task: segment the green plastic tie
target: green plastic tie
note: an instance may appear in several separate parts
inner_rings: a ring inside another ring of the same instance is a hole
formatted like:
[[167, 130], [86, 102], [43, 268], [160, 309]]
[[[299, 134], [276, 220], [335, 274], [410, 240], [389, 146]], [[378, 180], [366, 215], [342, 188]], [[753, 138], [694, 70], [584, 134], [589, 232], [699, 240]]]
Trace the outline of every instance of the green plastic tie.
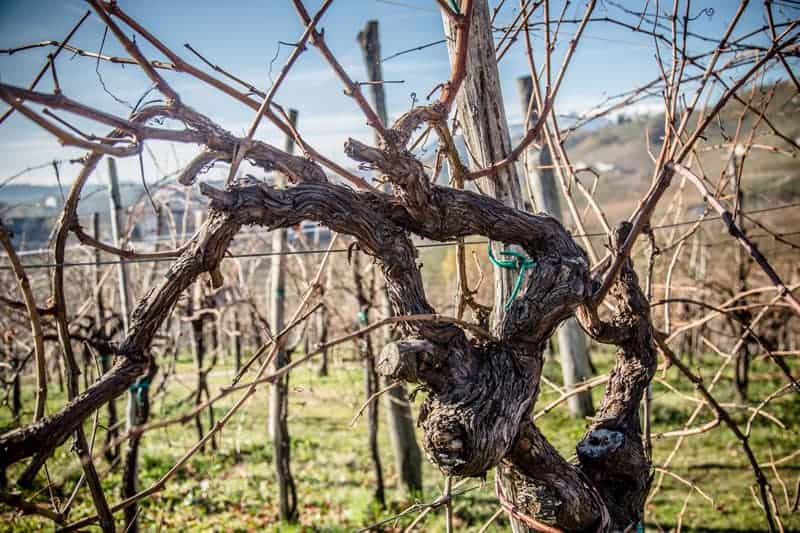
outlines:
[[501, 251], [500, 254], [512, 258], [510, 259], [498, 259], [494, 256], [490, 243], [488, 246], [488, 253], [491, 263], [500, 268], [519, 271], [514, 287], [510, 296], [505, 305], [505, 310], [509, 309], [519, 293], [524, 277], [525, 271], [534, 268], [537, 264], [535, 260], [527, 257], [524, 254], [510, 250]]
[[450, 2], [454, 12], [459, 15], [461, 14], [459, 6], [457, 0], [450, 0]]
[[366, 313], [362, 310], [359, 310], [357, 314], [357, 318], [360, 324], [364, 325], [368, 325], [367, 317]]
[[150, 377], [144, 376], [136, 381], [136, 382], [129, 387], [129, 391], [135, 394], [137, 402], [140, 406], [143, 404], [144, 393], [149, 389], [150, 381]]

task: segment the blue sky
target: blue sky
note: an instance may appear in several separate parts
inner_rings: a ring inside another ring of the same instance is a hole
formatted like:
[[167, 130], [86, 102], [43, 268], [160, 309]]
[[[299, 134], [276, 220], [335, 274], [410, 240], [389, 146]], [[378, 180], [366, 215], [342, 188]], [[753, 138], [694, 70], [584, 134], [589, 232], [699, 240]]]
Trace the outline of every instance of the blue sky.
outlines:
[[[291, 49], [277, 41], [294, 42], [304, 30], [289, 0], [230, 1], [190, 0], [119, 0], [125, 10], [186, 59], [199, 64], [182, 45], [188, 42], [210, 59], [265, 90], [270, 86], [269, 63], [278, 51], [272, 74], [278, 73]], [[651, 38], [599, 22], [591, 22], [561, 90], [556, 108], [561, 113], [581, 112], [611, 95], [658, 77]], [[433, 0], [337, 0], [320, 22], [329, 45], [354, 80], [365, 80], [365, 71], [355, 34], [371, 19], [379, 20], [383, 56], [443, 38], [442, 21]], [[341, 85], [315, 49], [308, 48], [276, 96], [276, 102], [299, 110], [299, 129], [308, 142], [333, 159], [352, 166], [342, 153], [342, 144], [350, 136], [369, 142], [373, 137], [357, 107], [342, 92]], [[81, 0], [0, 0], [0, 49], [48, 39], [60, 40], [88, 7]], [[386, 86], [390, 118], [408, 109], [414, 92], [420, 99], [448, 76], [449, 65], [444, 44], [386, 61], [383, 65], [385, 79], [405, 82]], [[83, 151], [65, 148], [17, 113], [0, 126], [0, 180], [30, 166], [81, 155]], [[191, 78], [165, 74], [186, 103], [207, 114], [234, 133], [243, 134], [252, 118], [253, 111]], [[63, 52], [56, 62], [63, 92], [79, 101], [125, 116], [129, 110], [104, 91], [95, 72], [95, 61]], [[693, 0], [691, 30], [711, 36], [721, 35], [738, 3], [732, 0]], [[5, 83], [27, 86], [53, 49], [43, 48], [0, 56], [0, 79]], [[151, 84], [137, 68], [101, 63], [100, 73], [109, 90], [122, 101], [135, 102]], [[511, 122], [520, 122], [521, 112], [514, 79], [528, 72], [523, 46], [516, 46], [502, 61], [500, 67], [507, 113]], [[147, 151], [144, 164], [150, 181], [186, 162], [198, 148], [149, 143], [158, 166]], [[99, 49], [105, 25], [93, 13], [70, 43], [93, 52]], [[766, 24], [762, 2], [751, 2], [735, 35]], [[625, 17], [616, 2], [599, 0], [595, 16]], [[131, 158], [119, 163], [123, 180], [139, 180], [138, 160]], [[54, 184], [52, 168], [31, 171], [22, 182]], [[279, 145], [283, 142], [275, 127], [264, 121], [256, 137]], [[511, 0], [495, 21], [499, 25], [512, 21], [518, 2]], [[774, 6], [779, 20], [798, 16], [798, 10], [779, 2]], [[106, 54], [127, 55], [110, 33], [103, 48]], [[572, 0], [567, 10], [567, 18], [579, 18], [587, 2]], [[67, 182], [79, 171], [77, 165], [62, 165], [62, 179]], [[562, 53], [575, 25], [565, 25], [557, 54]], [[618, 0], [626, 8], [641, 10], [645, 0]], [[136, 40], [150, 59], [159, 59], [159, 54], [140, 39]], [[705, 51], [709, 45], [690, 39], [690, 52]], [[544, 42], [540, 34], [533, 34], [537, 53], [540, 58]], [[39, 90], [50, 91], [54, 87], [48, 75], [40, 83]], [[319, 7], [320, 0], [305, 1], [311, 14]], [[552, 12], [560, 12], [561, 1], [554, 0]], [[101, 125], [92, 131], [103, 135], [107, 129]], [[88, 127], [86, 123], [76, 119], [73, 123]]]

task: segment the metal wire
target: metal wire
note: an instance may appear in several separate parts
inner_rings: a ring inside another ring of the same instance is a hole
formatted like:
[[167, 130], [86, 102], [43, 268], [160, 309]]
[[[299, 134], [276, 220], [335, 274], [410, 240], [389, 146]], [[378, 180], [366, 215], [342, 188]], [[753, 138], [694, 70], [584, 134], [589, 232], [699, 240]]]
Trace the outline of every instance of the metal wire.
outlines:
[[[114, 265], [122, 263], [129, 264], [167, 262], [174, 261], [174, 257], [121, 259], [94, 261], [81, 261], [57, 263], [34, 263], [22, 265], [27, 269], [53, 268], [59, 266], [66, 267], [79, 267], [101, 265]], [[228, 254], [224, 258], [251, 258], [268, 257], [278, 255], [290, 256], [297, 255], [308, 255], [325, 253], [327, 249], [310, 249], [281, 252], [258, 252], [234, 254]], [[698, 220], [690, 220], [656, 226], [652, 226], [652, 230], [660, 230], [720, 220], [721, 216], [711, 216]], [[800, 202], [747, 211], [742, 214], [751, 215], [758, 214], [792, 208], [800, 206]], [[422, 243], [415, 245], [418, 249], [448, 247], [457, 245], [458, 241], [448, 241], [437, 243]], [[596, 232], [583, 234], [573, 234], [573, 237], [606, 237], [606, 232]], [[464, 245], [479, 245], [489, 243], [487, 239], [466, 241]], [[752, 238], [762, 238], [774, 236], [770, 233], [748, 235]], [[779, 233], [775, 235], [782, 237], [797, 235], [799, 231], [788, 233]], [[348, 248], [335, 248], [330, 253], [346, 253]], [[12, 266], [0, 266], [0, 270], [11, 270]], [[706, 243], [705, 247], [719, 243]], [[41, 253], [50, 252], [46, 248]], [[87, 249], [81, 246], [76, 248]], [[246, 235], [257, 235], [254, 233]]]

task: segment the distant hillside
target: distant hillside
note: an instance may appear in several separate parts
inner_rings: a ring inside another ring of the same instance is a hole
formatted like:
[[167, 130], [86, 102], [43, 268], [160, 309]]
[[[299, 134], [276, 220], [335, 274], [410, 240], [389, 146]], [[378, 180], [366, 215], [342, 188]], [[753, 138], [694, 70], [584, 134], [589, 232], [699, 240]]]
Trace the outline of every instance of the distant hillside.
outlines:
[[[648, 187], [653, 174], [653, 164], [648, 153], [648, 136], [650, 152], [657, 156], [663, 134], [663, 115], [625, 117], [624, 113], [613, 120], [601, 119], [594, 121], [584, 128], [566, 135], [565, 144], [572, 163], [578, 169], [590, 167], [599, 175], [596, 196], [613, 222], [625, 216]], [[777, 137], [762, 123], [753, 141], [758, 147], [747, 153], [742, 186], [751, 202], [760, 204], [779, 199], [784, 202], [800, 197], [800, 163], [784, 140]], [[717, 176], [723, 172], [731, 147], [709, 150], [708, 147], [731, 143], [742, 109], [742, 104], [732, 100], [721, 113], [720, 119], [709, 128], [699, 153], [701, 165], [708, 176]], [[9, 215], [8, 206], [20, 205], [11, 211], [31, 210], [35, 213], [57, 213], [62, 203], [58, 185], [42, 186], [11, 184], [0, 189], [0, 216]], [[775, 127], [792, 139], [800, 139], [800, 97], [791, 83], [781, 83], [777, 88], [765, 115]], [[79, 214], [108, 211], [108, 199], [105, 186], [88, 184], [84, 191]], [[141, 197], [143, 191], [139, 183], [125, 184], [122, 189], [124, 205], [128, 205]], [[740, 123], [745, 141], [750, 128], [757, 116], [749, 112]], [[436, 151], [430, 145], [420, 156], [426, 165], [432, 166]], [[511, 126], [512, 144], [516, 144], [525, 132], [519, 124]], [[463, 161], [469, 160], [462, 137], [458, 136], [455, 140]], [[585, 185], [590, 186], [595, 178], [592, 173], [581, 171], [577, 174]], [[559, 122], [562, 128], [568, 127], [573, 120], [562, 116]], [[752, 105], [757, 108], [764, 94], [756, 94]], [[444, 168], [437, 182], [446, 184], [447, 174]], [[751, 97], [748, 90], [739, 93], [744, 100]], [[780, 152], [768, 151], [764, 147], [772, 147]]]
[[[52, 214], [57, 215], [62, 205], [62, 192], [58, 185], [33, 185], [12, 183], [0, 188], [0, 216], [15, 216], [21, 214], [29, 216], [46, 216]], [[86, 205], [82, 202], [80, 206], [82, 213], [95, 211], [99, 207], [98, 202], [102, 200], [102, 210], [108, 210], [108, 200], [107, 195], [101, 194], [106, 188], [96, 185], [86, 185], [83, 195], [87, 201]], [[67, 194], [69, 189], [68, 184], [63, 187], [63, 194]]]
[[42, 203], [49, 197], [60, 198], [59, 186], [55, 185], [49, 185], [45, 186], [39, 185], [32, 185], [11, 183], [0, 188], [0, 205], [28, 204], [31, 205]]
[[[63, 203], [60, 188], [56, 185], [40, 185], [10, 184], [0, 188], [0, 216], [10, 217], [23, 215], [28, 216], [56, 216], [60, 213]], [[87, 184], [83, 189], [79, 206], [79, 215], [87, 215], [95, 212], [106, 213], [109, 209], [109, 203], [108, 190], [106, 186], [94, 184]], [[127, 207], [140, 200], [145, 193], [140, 183], [121, 183], [121, 196], [123, 206]], [[68, 194], [69, 186], [64, 185], [64, 194]]]

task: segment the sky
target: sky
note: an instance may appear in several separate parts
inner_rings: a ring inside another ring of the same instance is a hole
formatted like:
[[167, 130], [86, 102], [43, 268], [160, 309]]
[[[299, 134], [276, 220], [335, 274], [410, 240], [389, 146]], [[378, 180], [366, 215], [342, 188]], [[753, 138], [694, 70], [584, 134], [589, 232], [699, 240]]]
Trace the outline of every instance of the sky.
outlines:
[[[304, 28], [289, 0], [228, 1], [202, 0], [119, 0], [123, 8], [182, 57], [196, 65], [202, 66], [183, 45], [189, 43], [211, 60], [266, 91], [286, 59], [292, 48], [278, 43], [297, 41]], [[555, 104], [560, 114], [582, 113], [611, 96], [658, 77], [652, 38], [600, 22], [591, 22], [573, 59]], [[353, 80], [367, 79], [356, 36], [369, 20], [379, 20], [382, 57], [443, 39], [442, 19], [434, 0], [336, 0], [320, 22], [328, 44]], [[371, 143], [372, 133], [354, 102], [343, 94], [341, 84], [315, 48], [308, 47], [278, 92], [274, 101], [299, 111], [298, 128], [306, 141], [330, 158], [353, 168], [341, 149], [349, 136]], [[152, 84], [138, 68], [100, 62], [98, 76], [96, 61], [63, 51], [55, 63], [62, 90], [67, 96], [123, 117]], [[62, 39], [89, 6], [81, 0], [0, 0], [0, 50], [40, 41]], [[403, 82], [385, 85], [390, 119], [410, 109], [413, 94], [418, 102], [449, 75], [449, 64], [445, 45], [441, 44], [383, 61], [384, 79]], [[0, 182], [26, 168], [81, 156], [84, 150], [61, 147], [51, 136], [17, 112], [0, 126]], [[236, 134], [243, 136], [252, 120], [254, 111], [189, 77], [168, 72], [163, 74], [186, 102]], [[185, 164], [199, 148], [195, 146], [149, 142], [144, 156], [145, 178], [151, 182]], [[26, 87], [54, 49], [47, 47], [0, 55], [0, 81]], [[691, 5], [691, 30], [709, 36], [721, 36], [739, 2], [732, 0], [694, 0]], [[520, 42], [499, 63], [507, 114], [511, 123], [521, 123], [521, 109], [515, 78], [528, 73], [527, 60]], [[598, 0], [595, 17], [622, 17], [637, 22], [622, 9], [654, 11], [654, 0]], [[93, 13], [77, 32], [70, 44], [91, 51], [100, 50], [105, 24]], [[751, 2], [734, 36], [767, 24], [762, 2]], [[17, 183], [54, 184], [56, 179], [51, 165], [22, 174]], [[134, 157], [118, 162], [122, 181], [140, 181], [138, 159]], [[255, 137], [281, 147], [283, 134], [264, 120]], [[800, 12], [790, 0], [775, 0], [777, 19], [796, 18]], [[518, 2], [508, 0], [495, 21], [499, 27], [514, 19]], [[566, 24], [553, 62], [557, 66], [576, 25]], [[104, 54], [127, 55], [110, 32], [102, 45]], [[566, 11], [567, 18], [580, 18], [587, 1], [571, 0]], [[102, 136], [109, 128], [70, 117], [72, 123]], [[77, 173], [80, 166], [63, 163], [59, 168], [62, 181], [67, 184]], [[141, 37], [136, 41], [149, 59], [163, 59]], [[532, 32], [536, 56], [541, 59], [544, 41], [540, 31]], [[709, 44], [690, 38], [689, 52], [708, 51]], [[52, 76], [41, 80], [38, 90], [53, 91]], [[313, 14], [322, 0], [305, 0], [308, 11]], [[553, 0], [551, 11], [558, 14], [563, 1]], [[102, 170], [93, 178], [97, 183], [106, 181]], [[657, 109], [656, 100], [642, 105]], [[751, 40], [764, 45], [763, 37]]]

